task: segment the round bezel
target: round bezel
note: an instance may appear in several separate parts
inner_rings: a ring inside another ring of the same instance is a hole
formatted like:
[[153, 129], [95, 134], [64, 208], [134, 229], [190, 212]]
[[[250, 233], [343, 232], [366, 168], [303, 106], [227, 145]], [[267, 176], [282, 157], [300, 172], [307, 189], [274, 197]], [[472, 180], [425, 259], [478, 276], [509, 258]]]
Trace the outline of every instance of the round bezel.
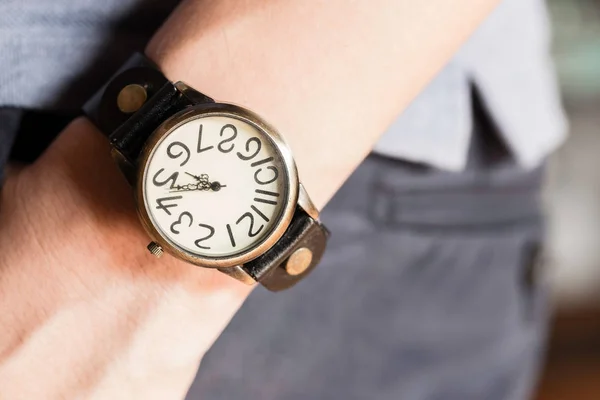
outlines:
[[[293, 157], [289, 148], [277, 130], [252, 111], [235, 105], [223, 103], [209, 103], [190, 107], [174, 115], [162, 123], [147, 140], [140, 155], [137, 165], [138, 169], [135, 196], [137, 211], [143, 226], [152, 240], [157, 243], [167, 252], [176, 257], [199, 266], [213, 268], [224, 268], [237, 266], [252, 260], [262, 254], [276, 243], [282, 236], [289, 225], [294, 214], [298, 199], [299, 183], [297, 171]], [[162, 235], [157, 227], [153, 223], [146, 206], [144, 191], [145, 174], [154, 149], [162, 140], [177, 128], [194, 120], [211, 116], [222, 116], [237, 119], [254, 127], [270, 140], [274, 147], [279, 153], [285, 168], [285, 177], [288, 187], [284, 205], [278, 220], [272, 228], [269, 234], [259, 241], [257, 245], [240, 253], [229, 256], [217, 257], [211, 257], [194, 254], [184, 250]]]

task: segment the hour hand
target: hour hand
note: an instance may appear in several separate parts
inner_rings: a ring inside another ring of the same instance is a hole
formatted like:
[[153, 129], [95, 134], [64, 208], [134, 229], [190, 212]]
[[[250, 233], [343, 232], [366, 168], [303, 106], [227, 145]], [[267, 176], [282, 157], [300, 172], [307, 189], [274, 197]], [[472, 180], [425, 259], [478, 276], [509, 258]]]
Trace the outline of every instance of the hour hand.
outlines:
[[194, 178], [195, 180], [200, 181], [203, 179], [200, 176], [192, 174], [188, 172], [186, 172], [184, 173]]

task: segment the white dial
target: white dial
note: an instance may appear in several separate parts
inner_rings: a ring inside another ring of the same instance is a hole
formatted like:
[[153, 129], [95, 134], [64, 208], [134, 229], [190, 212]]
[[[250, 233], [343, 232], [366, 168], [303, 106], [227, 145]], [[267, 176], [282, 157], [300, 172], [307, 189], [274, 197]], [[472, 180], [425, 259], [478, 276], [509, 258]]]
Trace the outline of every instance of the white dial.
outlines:
[[143, 178], [143, 193], [146, 210], [153, 224], [164, 239], [185, 252], [202, 257], [226, 257], [246, 252], [261, 243], [280, 219], [287, 198], [288, 184], [285, 165], [281, 156], [269, 137], [250, 123], [233, 117], [209, 115], [188, 121], [163, 137], [153, 149], [147, 161]]

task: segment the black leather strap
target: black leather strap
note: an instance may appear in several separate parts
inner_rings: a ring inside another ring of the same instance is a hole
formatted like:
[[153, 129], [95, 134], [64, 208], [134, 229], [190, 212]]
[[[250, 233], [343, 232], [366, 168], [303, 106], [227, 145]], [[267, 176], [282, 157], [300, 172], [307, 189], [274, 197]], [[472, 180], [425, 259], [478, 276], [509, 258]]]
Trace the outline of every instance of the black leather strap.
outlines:
[[[134, 164], [146, 140], [161, 123], [176, 113], [193, 104], [204, 102], [214, 102], [214, 100], [200, 93], [193, 99], [188, 98], [177, 89], [158, 69], [151, 61], [141, 54], [136, 52], [99, 92], [95, 94], [83, 107], [84, 112], [103, 133], [108, 136], [113, 146], [133, 164]], [[139, 110], [131, 114], [123, 112], [118, 107], [117, 99], [122, 89], [133, 84], [141, 86], [145, 89], [147, 95], [145, 103]]]
[[[147, 139], [161, 123], [176, 113], [191, 105], [215, 101], [199, 92], [195, 92], [185, 95], [159, 71], [155, 65], [141, 54], [135, 54], [92, 99], [88, 101], [83, 110], [92, 121], [110, 140], [112, 145], [134, 166]], [[313, 219], [302, 209], [298, 206], [290, 225], [281, 239], [270, 249], [261, 256], [242, 266], [247, 273], [271, 291], [276, 291], [288, 288], [306, 276], [318, 263], [324, 251], [329, 231], [319, 222]], [[140, 109], [130, 114], [121, 111], [117, 104], [117, 99], [122, 89], [131, 84], [140, 85], [145, 89], [147, 95], [146, 100]], [[295, 275], [288, 272], [287, 264], [291, 255], [300, 248], [308, 249], [312, 257], [309, 266], [300, 273]]]
[[[310, 217], [301, 207], [298, 206], [290, 225], [281, 239], [270, 249], [261, 256], [242, 266], [250, 275], [268, 289], [272, 291], [277, 291], [289, 288], [301, 280], [316, 267], [324, 253], [329, 232], [324, 225]], [[302, 248], [308, 249], [311, 253], [311, 259], [310, 264], [302, 273], [295, 275], [288, 273], [286, 266], [289, 258], [296, 251]]]

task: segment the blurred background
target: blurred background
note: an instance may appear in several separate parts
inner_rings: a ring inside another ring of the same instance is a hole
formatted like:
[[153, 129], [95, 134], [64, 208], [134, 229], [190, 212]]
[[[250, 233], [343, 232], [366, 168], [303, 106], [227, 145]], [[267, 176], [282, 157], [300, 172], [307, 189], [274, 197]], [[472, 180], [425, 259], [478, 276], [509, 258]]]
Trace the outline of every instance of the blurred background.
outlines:
[[552, 291], [556, 313], [550, 337], [550, 350], [536, 400], [556, 400], [561, 399], [600, 400], [600, 0], [549, 0], [555, 35], [554, 52], [566, 109], [569, 115], [571, 136], [565, 146], [552, 157], [549, 167], [545, 195], [549, 219], [547, 246], [546, 272]]

